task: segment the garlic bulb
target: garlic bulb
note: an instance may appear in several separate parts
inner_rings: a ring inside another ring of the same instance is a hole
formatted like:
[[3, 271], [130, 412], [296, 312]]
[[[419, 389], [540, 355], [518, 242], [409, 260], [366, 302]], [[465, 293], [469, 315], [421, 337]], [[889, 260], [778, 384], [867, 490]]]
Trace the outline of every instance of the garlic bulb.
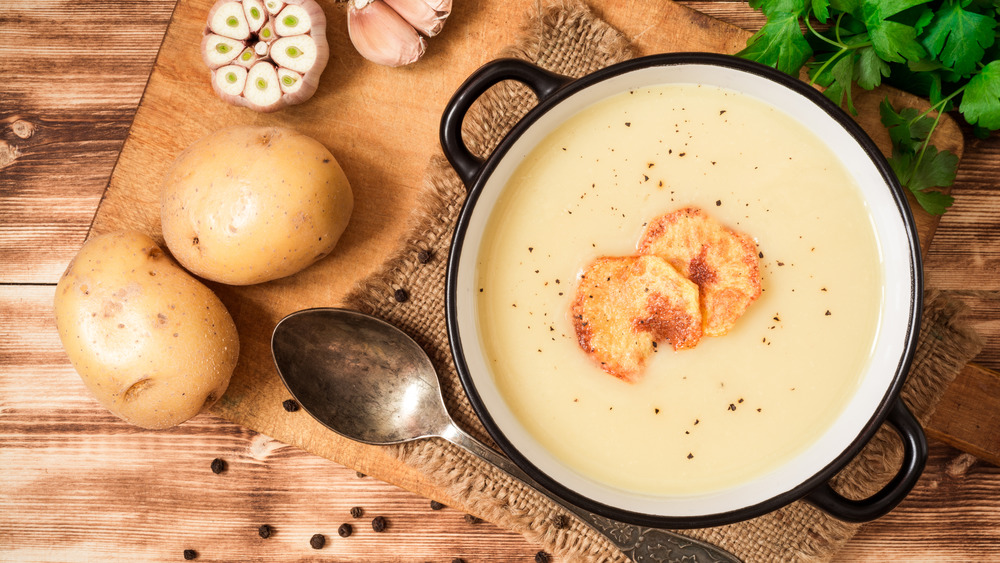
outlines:
[[318, 86], [320, 75], [326, 66], [329, 54], [325, 33], [326, 19], [322, 8], [313, 0], [218, 0], [210, 11], [201, 49], [204, 61], [212, 71], [212, 86], [218, 96], [229, 103], [267, 112], [303, 102], [312, 96]]
[[348, 11], [348, 31], [353, 44], [362, 56], [375, 63], [393, 67], [410, 64], [420, 59], [426, 50], [426, 40], [424, 36], [431, 37], [440, 32], [451, 10], [453, 0], [351, 0]]

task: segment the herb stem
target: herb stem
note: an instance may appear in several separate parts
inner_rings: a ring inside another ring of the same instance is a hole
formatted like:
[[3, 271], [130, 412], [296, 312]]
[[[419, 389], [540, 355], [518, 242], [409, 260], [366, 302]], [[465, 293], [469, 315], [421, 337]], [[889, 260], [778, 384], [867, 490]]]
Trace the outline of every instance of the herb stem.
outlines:
[[809, 17], [805, 17], [804, 20], [806, 26], [816, 37], [825, 42], [829, 44], [842, 49], [846, 47], [846, 45], [834, 41], [828, 38], [817, 31], [812, 25]]
[[809, 84], [812, 85], [816, 84], [817, 78], [822, 75], [823, 71], [832, 63], [836, 60], [842, 55], [850, 50], [848, 46], [842, 46], [838, 52], [834, 54], [818, 68], [816, 72], [811, 76]]
[[914, 161], [913, 170], [918, 170], [923, 156], [934, 132], [944, 112], [938, 112], [931, 127], [930, 128], [926, 137]]
[[846, 13], [842, 12], [838, 16], [837, 20], [834, 26], [834, 31], [836, 40], [840, 45], [844, 45], [840, 35], [841, 21], [845, 14]]
[[[916, 122], [930, 113], [936, 111], [940, 114], [947, 103], [966, 88], [965, 84], [949, 95], [927, 109], [920, 113], [908, 122], [908, 125], [912, 125]], [[930, 130], [933, 131], [933, 126]], [[928, 133], [928, 138], [931, 136]], [[937, 122], [935, 119], [935, 126]]]

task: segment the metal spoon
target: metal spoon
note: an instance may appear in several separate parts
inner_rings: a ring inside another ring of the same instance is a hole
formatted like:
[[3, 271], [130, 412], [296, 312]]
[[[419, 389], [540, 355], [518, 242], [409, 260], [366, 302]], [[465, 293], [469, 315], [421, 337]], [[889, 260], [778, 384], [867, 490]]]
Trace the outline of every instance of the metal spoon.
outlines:
[[407, 335], [392, 325], [370, 316], [344, 309], [318, 308], [296, 312], [282, 319], [275, 328], [272, 337], [272, 351], [279, 374], [292, 395], [307, 412], [330, 429], [347, 438], [373, 445], [390, 445], [437, 436], [465, 449], [531, 487], [578, 517], [617, 546], [633, 561], [682, 561], [736, 563], [738, 559], [717, 547], [665, 530], [636, 526], [595, 515], [550, 493], [507, 458], [461, 430], [446, 411], [435, 370], [425, 352]]

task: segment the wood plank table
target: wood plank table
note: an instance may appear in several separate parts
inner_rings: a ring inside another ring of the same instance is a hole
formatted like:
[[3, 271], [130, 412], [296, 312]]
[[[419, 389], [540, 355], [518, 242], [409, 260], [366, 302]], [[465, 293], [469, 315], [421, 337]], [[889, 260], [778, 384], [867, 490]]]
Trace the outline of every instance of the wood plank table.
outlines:
[[[452, 561], [533, 561], [538, 548], [519, 536], [486, 523], [471, 523], [457, 509], [431, 510], [428, 500], [207, 414], [169, 431], [145, 431], [124, 424], [101, 408], [87, 393], [61, 350], [52, 315], [54, 284], [85, 238], [134, 114], [174, 6], [174, 0], [6, 0], [0, 4], [0, 522], [0, 561], [183, 561], [183, 549], [196, 549], [199, 561]], [[866, 527], [839, 555], [840, 561], [1000, 560], [1000, 469], [933, 440], [928, 468], [913, 494], [893, 513]], [[953, 192], [957, 203], [943, 219], [927, 255], [927, 283], [969, 302], [974, 321], [984, 334], [1000, 334], [1000, 137], [977, 141], [968, 133], [965, 154]], [[741, 2], [718, 1], [683, 3], [750, 30], [762, 20]], [[1000, 370], [1000, 340], [991, 338], [976, 362]], [[384, 516], [390, 524], [384, 533], [375, 533], [369, 524], [373, 516]], [[328, 537], [322, 551], [310, 549], [309, 538], [318, 532]], [[209, 466], [216, 456], [229, 462], [225, 472], [214, 474]], [[336, 533], [341, 523], [352, 523], [355, 533], [345, 540]], [[266, 541], [257, 534], [262, 523], [276, 530]], [[364, 516], [353, 518], [351, 507], [363, 507]], [[990, 401], [989, 389], [972, 389]]]

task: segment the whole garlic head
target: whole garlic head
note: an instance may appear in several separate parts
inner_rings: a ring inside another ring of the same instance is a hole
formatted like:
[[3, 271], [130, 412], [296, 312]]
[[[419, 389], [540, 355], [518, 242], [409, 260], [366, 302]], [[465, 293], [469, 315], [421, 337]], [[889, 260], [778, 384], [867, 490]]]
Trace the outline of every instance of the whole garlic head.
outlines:
[[317, 89], [320, 76], [327, 63], [329, 52], [325, 34], [326, 20], [324, 12], [315, 0], [218, 0], [210, 10], [201, 48], [203, 59], [212, 72], [212, 86], [219, 97], [230, 103], [263, 112], [268, 112], [306, 101]]
[[393, 67], [410, 64], [420, 59], [426, 50], [426, 37], [432, 37], [441, 31], [452, 7], [452, 0], [351, 0], [348, 10], [348, 31], [353, 44], [362, 56], [375, 63]]

